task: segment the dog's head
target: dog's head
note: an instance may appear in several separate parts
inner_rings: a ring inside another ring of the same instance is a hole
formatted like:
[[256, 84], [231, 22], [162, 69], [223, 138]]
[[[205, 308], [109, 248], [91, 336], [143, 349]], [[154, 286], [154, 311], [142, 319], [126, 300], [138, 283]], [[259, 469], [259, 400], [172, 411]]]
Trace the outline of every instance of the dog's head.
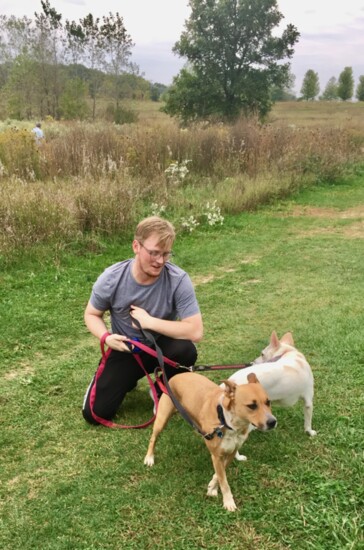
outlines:
[[283, 335], [281, 339], [278, 338], [276, 331], [273, 331], [270, 338], [270, 341], [267, 347], [265, 347], [258, 358], [254, 360], [254, 364], [258, 364], [262, 363], [267, 362], [282, 354], [285, 351], [287, 351], [287, 348], [294, 347], [294, 342], [293, 337], [291, 332], [288, 332]]
[[251, 424], [256, 428], [262, 431], [267, 431], [272, 429], [276, 426], [277, 422], [276, 418], [272, 414], [270, 401], [267, 394], [254, 373], [248, 375], [248, 383], [239, 385], [229, 380], [223, 380], [225, 387], [224, 391], [223, 406], [230, 414], [233, 427], [241, 427], [245, 424]]

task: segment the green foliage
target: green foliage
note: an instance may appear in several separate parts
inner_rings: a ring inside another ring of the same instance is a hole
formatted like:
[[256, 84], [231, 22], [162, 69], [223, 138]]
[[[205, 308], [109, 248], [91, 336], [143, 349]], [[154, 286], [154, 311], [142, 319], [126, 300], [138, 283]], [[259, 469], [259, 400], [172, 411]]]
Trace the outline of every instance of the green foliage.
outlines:
[[57, 120], [62, 116], [80, 118], [84, 118], [86, 109], [81, 98], [85, 95], [80, 90], [80, 84], [69, 84], [69, 80], [80, 80], [88, 85], [88, 102], [92, 102], [92, 117], [95, 121], [97, 114], [97, 103], [102, 92], [107, 101], [113, 100], [117, 109], [124, 98], [149, 99], [150, 83], [139, 75], [137, 66], [129, 62], [133, 43], [125, 28], [123, 20], [118, 13], [104, 16], [101, 21], [90, 14], [78, 21], [66, 21], [63, 26], [61, 15], [46, 1], [41, 2], [42, 10], [33, 19], [0, 16], [0, 86], [5, 105], [4, 116], [21, 119], [39, 118], [43, 119], [48, 115]]
[[274, 85], [271, 87], [270, 94], [272, 102], [281, 101], [291, 101], [296, 99], [296, 95], [293, 89], [295, 82], [295, 75], [289, 70], [287, 82], [279, 85]]
[[296, 95], [294, 91], [293, 91], [289, 88], [285, 87], [273, 86], [271, 89], [270, 95], [272, 102], [292, 101], [296, 99]]
[[150, 99], [157, 102], [160, 100], [162, 95], [166, 92], [167, 88], [167, 86], [163, 84], [159, 83], [151, 83], [150, 86]]
[[319, 93], [320, 90], [318, 73], [311, 69], [306, 72], [304, 77], [301, 89], [302, 98], [306, 100], [314, 100]]
[[67, 81], [64, 92], [60, 98], [60, 116], [65, 119], [72, 120], [76, 119], [83, 120], [89, 116], [90, 112], [86, 99], [87, 95], [87, 84], [79, 78]]
[[273, 86], [283, 86], [289, 82], [289, 65], [281, 62], [293, 55], [293, 45], [297, 42], [299, 34], [293, 25], [288, 25], [279, 37], [273, 32], [283, 18], [275, 0], [258, 0], [253, 3], [248, 0], [190, 0], [191, 14], [179, 41], [174, 45], [174, 51], [188, 60], [188, 64], [175, 79], [166, 98], [165, 111], [173, 116], [178, 116], [185, 122], [213, 117], [234, 120], [242, 113], [248, 114], [257, 113], [263, 117], [271, 107], [270, 91]]
[[7, 98], [7, 104], [10, 117], [20, 120], [33, 118], [33, 113], [37, 112], [37, 92], [38, 88], [37, 73], [37, 64], [28, 55], [24, 54], [17, 57], [12, 64], [4, 90]]
[[103, 16], [103, 23], [100, 27], [100, 38], [104, 54], [104, 71], [113, 76], [113, 93], [117, 111], [119, 107], [119, 101], [122, 96], [122, 88], [121, 90], [122, 81], [121, 77], [128, 66], [128, 61], [131, 54], [132, 40], [124, 25], [123, 18], [117, 13], [113, 15], [110, 11], [109, 16]]
[[359, 101], [364, 101], [364, 75], [361, 75], [359, 78], [359, 82], [356, 91], [356, 97], [358, 100]]
[[328, 82], [321, 97], [319, 98], [322, 100], [328, 101], [333, 100], [337, 100], [339, 96], [338, 95], [338, 85], [337, 81], [335, 77], [331, 77]]
[[339, 77], [338, 84], [338, 95], [341, 100], [346, 101], [352, 98], [354, 91], [354, 84], [353, 71], [352, 67], [345, 67], [341, 73]]
[[118, 125], [133, 123], [137, 121], [138, 117], [136, 113], [129, 109], [126, 109], [121, 106], [117, 107], [113, 104], [109, 104], [106, 109], [106, 119], [113, 122]]

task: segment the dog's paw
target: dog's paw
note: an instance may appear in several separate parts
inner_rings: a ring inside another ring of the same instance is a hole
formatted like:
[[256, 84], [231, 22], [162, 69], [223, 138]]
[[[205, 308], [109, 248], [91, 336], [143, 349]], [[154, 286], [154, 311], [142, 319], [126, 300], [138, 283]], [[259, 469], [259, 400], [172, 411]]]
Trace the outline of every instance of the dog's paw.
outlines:
[[237, 510], [237, 507], [235, 503], [233, 498], [225, 500], [224, 501], [224, 508], [229, 511], [232, 512]]
[[241, 454], [238, 452], [236, 452], [235, 457], [236, 460], [241, 461], [246, 461], [247, 459], [247, 457], [245, 455]]
[[208, 485], [207, 492], [207, 496], [216, 497], [218, 494], [218, 482], [216, 478], [215, 480], [215, 476], [214, 476]]
[[149, 466], [147, 467], [152, 467], [154, 464], [154, 455], [146, 455], [144, 459], [144, 465]]
[[307, 429], [305, 430], [308, 435], [312, 437], [317, 435], [317, 432], [315, 430], [309, 429]]
[[212, 487], [208, 486], [207, 492], [207, 496], [213, 497], [217, 497], [218, 495], [218, 489], [216, 487]]

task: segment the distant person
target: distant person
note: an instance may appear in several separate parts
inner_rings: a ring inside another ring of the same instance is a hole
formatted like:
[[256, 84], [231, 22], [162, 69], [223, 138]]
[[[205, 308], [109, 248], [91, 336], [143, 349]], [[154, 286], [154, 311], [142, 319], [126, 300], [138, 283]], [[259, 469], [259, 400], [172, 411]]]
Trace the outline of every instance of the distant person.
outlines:
[[32, 132], [34, 135], [37, 145], [41, 145], [43, 142], [45, 138], [43, 130], [41, 128], [41, 124], [39, 121], [32, 130]]

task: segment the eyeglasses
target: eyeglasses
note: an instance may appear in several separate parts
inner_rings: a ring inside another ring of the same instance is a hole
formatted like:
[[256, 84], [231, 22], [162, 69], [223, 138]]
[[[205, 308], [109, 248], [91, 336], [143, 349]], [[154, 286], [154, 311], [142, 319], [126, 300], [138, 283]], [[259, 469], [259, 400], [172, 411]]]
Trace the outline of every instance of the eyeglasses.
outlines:
[[150, 256], [152, 259], [156, 259], [163, 258], [164, 261], [166, 261], [172, 257], [173, 256], [173, 252], [171, 251], [165, 252], [161, 252], [154, 250], [150, 250], [145, 247], [142, 242], [139, 241], [139, 243], [146, 251]]

